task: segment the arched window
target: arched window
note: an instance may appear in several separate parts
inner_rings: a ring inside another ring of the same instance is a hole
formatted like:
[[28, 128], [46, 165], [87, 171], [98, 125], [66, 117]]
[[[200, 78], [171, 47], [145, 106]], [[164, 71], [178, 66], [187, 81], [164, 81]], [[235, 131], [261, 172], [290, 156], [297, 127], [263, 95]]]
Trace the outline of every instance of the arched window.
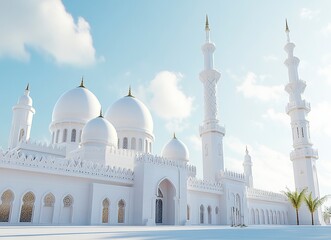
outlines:
[[212, 210], [211, 206], [208, 206], [207, 210], [208, 212], [208, 224], [211, 224], [212, 222]]
[[188, 204], [187, 207], [187, 220], [190, 220], [190, 208]]
[[48, 193], [44, 198], [44, 206], [47, 207], [54, 207], [55, 199], [54, 195], [52, 193]]
[[57, 130], [56, 135], [56, 142], [57, 144], [59, 140], [59, 136], [60, 130]]
[[25, 133], [24, 129], [21, 129], [20, 132], [19, 137], [19, 141], [20, 143], [23, 139]]
[[146, 138], [145, 143], [145, 152], [148, 153], [148, 142]]
[[135, 150], [136, 148], [136, 138], [132, 138], [131, 141], [131, 149]]
[[110, 203], [108, 199], [106, 198], [105, 198], [102, 203], [103, 207], [102, 214], [102, 223], [109, 223], [109, 209]]
[[149, 152], [152, 152], [152, 144], [153, 143], [149, 142]]
[[32, 192], [27, 192], [23, 197], [23, 202], [21, 208], [20, 218], [20, 222], [32, 222], [32, 217], [34, 208], [35, 196]]
[[204, 206], [202, 205], [200, 205], [200, 224], [204, 224]]
[[64, 197], [63, 202], [63, 207], [71, 207], [73, 203], [73, 199], [71, 195], [68, 195]]
[[48, 193], [43, 199], [44, 205], [42, 206], [40, 219], [40, 223], [45, 224], [50, 224], [53, 222], [53, 218], [54, 208], [55, 198], [53, 194], [52, 193]]
[[123, 199], [121, 199], [118, 203], [118, 223], [124, 223], [125, 221], [125, 203]]
[[55, 134], [56, 133], [52, 132], [52, 142], [54, 145], [54, 139], [55, 141], [54, 137], [55, 139]]
[[123, 149], [128, 149], [128, 138], [126, 137], [124, 137], [123, 142]]
[[143, 147], [143, 144], [142, 139], [139, 139], [139, 145], [138, 150], [141, 151], [142, 151]]
[[76, 140], [76, 129], [72, 129], [71, 136], [71, 142], [75, 142]]
[[66, 142], [67, 140], [67, 129], [64, 129], [63, 133], [63, 137], [62, 142]]
[[14, 199], [14, 195], [12, 191], [11, 190], [7, 190], [2, 194], [1, 198], [0, 213], [0, 222], [9, 222], [11, 212], [12, 204], [12, 203]]
[[219, 208], [217, 206], [215, 209], [215, 214], [218, 215], [219, 213]]

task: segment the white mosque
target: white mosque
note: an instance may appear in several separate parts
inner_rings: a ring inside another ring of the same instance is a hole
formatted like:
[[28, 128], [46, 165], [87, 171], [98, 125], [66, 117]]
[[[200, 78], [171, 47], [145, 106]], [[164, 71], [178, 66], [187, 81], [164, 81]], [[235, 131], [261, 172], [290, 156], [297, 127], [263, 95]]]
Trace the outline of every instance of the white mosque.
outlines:
[[[204, 69], [199, 76], [204, 88], [204, 120], [199, 128], [202, 144], [203, 179], [196, 178], [196, 168], [189, 163], [189, 152], [185, 144], [174, 135], [157, 156], [152, 151], [155, 138], [153, 132], [153, 120], [147, 107], [129, 91], [128, 95], [121, 98], [108, 108], [104, 116], [100, 113], [101, 106], [96, 96], [84, 86], [83, 80], [79, 86], [64, 93], [55, 104], [50, 125], [51, 144], [41, 144], [31, 141], [30, 132], [35, 111], [28, 86], [14, 107], [8, 148], [0, 151], [0, 224], [23, 225], [200, 225], [212, 224], [216, 225], [295, 224], [294, 211], [283, 194], [253, 188], [252, 161], [247, 148], [241, 173], [224, 170], [223, 141], [225, 131], [218, 119], [216, 86], [221, 74], [214, 68], [213, 62], [215, 46], [210, 40], [208, 19], [206, 19], [206, 41], [202, 47], [204, 58]], [[289, 102], [285, 110], [291, 119], [292, 136], [294, 149], [290, 155], [293, 167], [296, 188], [301, 189], [308, 187], [315, 197], [320, 196], [316, 168], [317, 151], [312, 146], [306, 114], [310, 111], [310, 104], [301, 98], [307, 84], [299, 78], [297, 69], [300, 60], [293, 55], [294, 44], [290, 41], [288, 28], [286, 23], [287, 42], [285, 47], [288, 57], [285, 62], [288, 69], [289, 81], [285, 88], [289, 95]], [[300, 211], [300, 224], [310, 224], [310, 214], [305, 208]], [[322, 221], [319, 211], [315, 215], [315, 220], [319, 225]]]

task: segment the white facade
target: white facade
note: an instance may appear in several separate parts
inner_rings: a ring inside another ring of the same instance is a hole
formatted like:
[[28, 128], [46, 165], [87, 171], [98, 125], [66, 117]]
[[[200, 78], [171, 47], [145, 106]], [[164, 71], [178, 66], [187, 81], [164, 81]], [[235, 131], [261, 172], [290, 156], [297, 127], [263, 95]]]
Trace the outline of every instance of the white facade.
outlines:
[[[204, 120], [199, 129], [202, 143], [203, 179], [196, 179], [196, 168], [189, 164], [189, 152], [185, 144], [174, 136], [164, 147], [160, 156], [152, 154], [152, 147], [155, 139], [153, 131], [153, 120], [147, 107], [132, 95], [130, 90], [128, 95], [120, 99], [108, 108], [104, 119], [98, 98], [84, 86], [83, 79], [80, 86], [63, 94], [55, 105], [50, 126], [51, 138], [51, 145], [38, 144], [30, 140], [30, 132], [34, 110], [28, 88], [13, 109], [13, 118], [8, 149], [0, 151], [0, 224], [95, 225], [101, 224], [108, 225], [122, 224], [127, 225], [155, 225], [159, 224], [176, 225], [203, 224], [231, 225], [235, 226], [245, 224], [295, 224], [291, 207], [282, 194], [254, 189], [252, 162], [247, 149], [243, 164], [243, 173], [236, 173], [224, 169], [223, 142], [225, 131], [218, 121], [216, 86], [221, 74], [213, 67], [213, 54], [216, 49], [209, 36], [210, 31], [207, 18], [206, 25], [206, 42], [202, 47], [205, 66], [199, 76], [204, 88]], [[290, 82], [286, 88], [290, 95], [288, 111], [291, 118], [294, 137], [298, 127], [305, 137], [294, 138], [294, 151], [291, 155], [294, 168], [296, 187], [301, 188], [307, 186], [318, 197], [318, 187], [315, 160], [317, 156], [311, 147], [308, 124], [305, 118], [308, 106], [301, 98], [305, 84], [297, 78], [296, 68], [299, 60], [293, 56], [294, 44], [289, 42], [285, 47], [289, 54], [286, 64], [289, 68]]]

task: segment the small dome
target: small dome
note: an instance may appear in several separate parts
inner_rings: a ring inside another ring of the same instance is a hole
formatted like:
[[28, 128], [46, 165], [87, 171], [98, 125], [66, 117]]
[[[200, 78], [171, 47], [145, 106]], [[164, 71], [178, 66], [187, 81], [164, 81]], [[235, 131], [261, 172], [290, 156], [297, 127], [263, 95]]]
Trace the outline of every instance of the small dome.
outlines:
[[174, 138], [167, 143], [164, 147], [162, 151], [162, 157], [169, 158], [167, 159], [181, 160], [188, 161], [189, 159], [189, 152], [186, 146], [183, 142], [179, 140], [174, 136]]
[[101, 108], [100, 102], [94, 94], [82, 85], [66, 92], [59, 98], [54, 107], [52, 117], [53, 122], [75, 121], [82, 122], [86, 122], [98, 116]]
[[93, 119], [87, 122], [82, 131], [82, 144], [102, 144], [117, 147], [117, 133], [115, 129], [112, 124], [101, 116], [98, 117]]
[[113, 124], [117, 131], [124, 130], [131, 130], [135, 131], [136, 130], [146, 132], [153, 135], [153, 120], [151, 115], [149, 111], [145, 105], [139, 100], [131, 95], [129, 91], [129, 95], [122, 98], [117, 101], [110, 107], [108, 109], [106, 113], [106, 119], [110, 121]]
[[29, 93], [27, 90], [24, 95], [23, 95], [19, 98], [18, 103], [20, 105], [25, 105], [32, 106], [33, 101], [31, 97], [30, 98]]

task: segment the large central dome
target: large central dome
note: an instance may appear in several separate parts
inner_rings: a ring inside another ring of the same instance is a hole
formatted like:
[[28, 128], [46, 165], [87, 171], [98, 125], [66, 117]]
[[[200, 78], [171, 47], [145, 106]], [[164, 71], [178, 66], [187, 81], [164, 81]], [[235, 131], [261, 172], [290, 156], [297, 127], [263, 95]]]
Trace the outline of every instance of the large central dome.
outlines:
[[129, 130], [146, 132], [149, 134], [153, 135], [153, 122], [152, 117], [149, 111], [145, 105], [139, 100], [131, 95], [130, 91], [129, 94], [115, 102], [111, 107], [109, 107], [106, 113], [106, 119], [110, 121], [113, 124], [117, 131], [125, 130]]
[[52, 119], [53, 123], [62, 122], [86, 122], [93, 118], [99, 116], [101, 106], [99, 101], [95, 95], [81, 84], [81, 86], [68, 91], [63, 94], [57, 101], [53, 110]]

